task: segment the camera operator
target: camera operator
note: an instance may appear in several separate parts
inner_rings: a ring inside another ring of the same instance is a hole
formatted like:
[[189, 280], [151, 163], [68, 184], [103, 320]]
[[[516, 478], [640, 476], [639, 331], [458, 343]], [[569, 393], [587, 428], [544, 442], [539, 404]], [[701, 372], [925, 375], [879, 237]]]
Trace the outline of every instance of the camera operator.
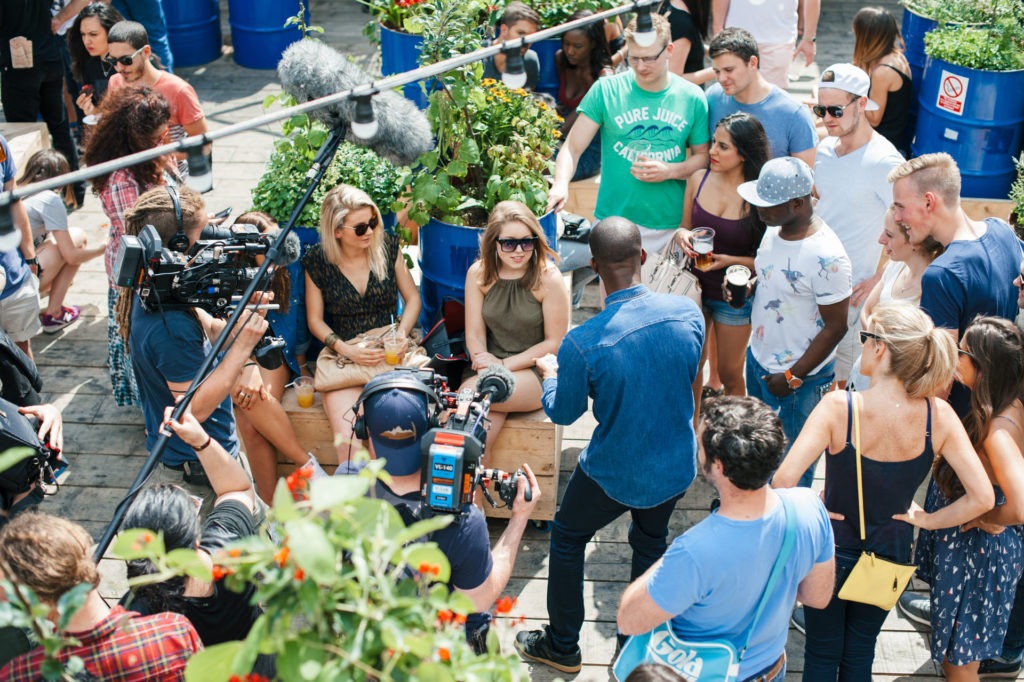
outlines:
[[[164, 417], [164, 409], [187, 390], [202, 360], [210, 351], [210, 340], [218, 335], [226, 323], [197, 308], [146, 312], [136, 295], [120, 297], [118, 312], [118, 327], [130, 345], [133, 368], [138, 381], [147, 434], [147, 449], [154, 448]], [[234, 458], [240, 455], [230, 394], [245, 370], [259, 370], [246, 364], [268, 326], [264, 318], [254, 313], [241, 316], [233, 341], [212, 372], [196, 391], [190, 405], [191, 411], [209, 434]], [[178, 188], [178, 211], [171, 189], [160, 186], [143, 193], [133, 208], [126, 212], [126, 234], [136, 234], [146, 225], [153, 225], [165, 245], [183, 234], [191, 248], [206, 224], [207, 215], [201, 195], [185, 186]], [[149, 483], [178, 483], [203, 499], [203, 517], [212, 509], [215, 496], [193, 450], [176, 435], [170, 441]]]
[[[467, 619], [467, 638], [475, 646], [484, 640], [489, 622], [488, 612], [509, 581], [522, 535], [541, 495], [537, 480], [528, 465], [523, 464], [525, 479], [532, 491], [532, 499], [526, 500], [524, 481], [519, 482], [508, 525], [495, 546], [491, 549], [486, 521], [481, 509], [470, 504], [468, 512], [459, 514], [453, 523], [428, 537], [436, 543], [451, 565], [449, 588], [461, 593], [472, 601], [477, 612]], [[422, 454], [420, 438], [431, 429], [429, 401], [423, 393], [397, 388], [391, 388], [368, 395], [362, 406], [366, 432], [375, 456], [386, 460], [384, 468], [391, 476], [390, 484], [377, 483], [376, 496], [399, 508], [420, 510]], [[336, 475], [356, 473], [361, 467], [349, 461], [340, 463]]]

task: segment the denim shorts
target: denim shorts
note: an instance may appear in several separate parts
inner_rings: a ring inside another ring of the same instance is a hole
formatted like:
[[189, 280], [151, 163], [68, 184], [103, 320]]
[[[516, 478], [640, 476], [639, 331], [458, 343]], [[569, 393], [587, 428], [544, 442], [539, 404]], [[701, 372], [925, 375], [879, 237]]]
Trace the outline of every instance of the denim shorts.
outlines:
[[752, 300], [751, 296], [742, 308], [735, 308], [725, 301], [708, 299], [703, 302], [703, 310], [705, 314], [710, 316], [713, 321], [722, 324], [730, 326], [742, 326], [751, 324]]

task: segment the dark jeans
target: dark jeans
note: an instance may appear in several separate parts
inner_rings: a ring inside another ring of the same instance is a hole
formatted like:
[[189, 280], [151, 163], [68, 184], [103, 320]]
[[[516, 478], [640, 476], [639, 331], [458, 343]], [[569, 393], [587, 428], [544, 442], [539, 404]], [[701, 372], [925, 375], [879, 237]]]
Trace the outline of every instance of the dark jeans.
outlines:
[[683, 494], [652, 508], [631, 508], [608, 497], [598, 484], [577, 467], [573, 472], [552, 525], [550, 548], [547, 605], [550, 622], [551, 643], [555, 650], [566, 653], [576, 650], [585, 613], [583, 596], [584, 556], [586, 546], [598, 530], [602, 529], [628, 511], [632, 519], [628, 533], [628, 540], [633, 552], [630, 582], [639, 577], [662, 556], [667, 548], [668, 523], [676, 502]]
[[[877, 638], [888, 612], [875, 606], [844, 600], [834, 595], [830, 603], [823, 609], [804, 607], [806, 630], [805, 656], [803, 678], [804, 682], [836, 681], [845, 682], [870, 682], [872, 666]], [[857, 561], [859, 553], [836, 549], [836, 593]]]
[[72, 172], [78, 169], [78, 153], [72, 139], [64, 102], [64, 70], [61, 61], [39, 63], [30, 69], [15, 69], [4, 67], [0, 81], [0, 92], [6, 120], [10, 122], [35, 122], [41, 116], [46, 123], [54, 147], [67, 157]]

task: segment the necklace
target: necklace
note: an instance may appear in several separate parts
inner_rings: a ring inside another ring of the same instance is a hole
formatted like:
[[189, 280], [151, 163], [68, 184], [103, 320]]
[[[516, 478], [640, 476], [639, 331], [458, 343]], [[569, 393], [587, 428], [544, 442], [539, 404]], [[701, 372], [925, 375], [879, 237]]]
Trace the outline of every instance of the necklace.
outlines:
[[915, 290], [911, 280], [911, 274], [909, 268], [905, 264], [903, 268], [894, 280], [892, 290], [893, 298], [902, 299], [908, 298], [906, 294]]

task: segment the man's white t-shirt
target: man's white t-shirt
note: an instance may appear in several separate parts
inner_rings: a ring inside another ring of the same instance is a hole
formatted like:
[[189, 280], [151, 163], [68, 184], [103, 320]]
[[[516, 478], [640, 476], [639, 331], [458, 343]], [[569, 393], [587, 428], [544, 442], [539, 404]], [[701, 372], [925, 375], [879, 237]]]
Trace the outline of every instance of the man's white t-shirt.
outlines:
[[878, 236], [882, 233], [884, 216], [892, 202], [892, 186], [887, 179], [889, 172], [904, 162], [904, 158], [886, 138], [874, 132], [868, 144], [840, 157], [835, 150], [840, 138], [827, 137], [818, 144], [815, 160], [814, 175], [815, 187], [820, 198], [814, 211], [838, 236], [851, 262], [853, 283], [857, 284], [875, 274], [881, 252]]
[[780, 44], [795, 41], [798, 27], [798, 0], [730, 0], [725, 23], [725, 27], [736, 27], [745, 29], [753, 35], [758, 44]]
[[[801, 240], [791, 241], [781, 239], [777, 225], [768, 227], [755, 256], [755, 269], [758, 279], [753, 301], [751, 351], [756, 361], [771, 373], [783, 372], [798, 361], [824, 326], [817, 306], [839, 303], [850, 296], [852, 287], [850, 262], [838, 237], [818, 216], [812, 219], [817, 229], [813, 234]], [[815, 374], [834, 357], [834, 348], [827, 358], [809, 374]]]

